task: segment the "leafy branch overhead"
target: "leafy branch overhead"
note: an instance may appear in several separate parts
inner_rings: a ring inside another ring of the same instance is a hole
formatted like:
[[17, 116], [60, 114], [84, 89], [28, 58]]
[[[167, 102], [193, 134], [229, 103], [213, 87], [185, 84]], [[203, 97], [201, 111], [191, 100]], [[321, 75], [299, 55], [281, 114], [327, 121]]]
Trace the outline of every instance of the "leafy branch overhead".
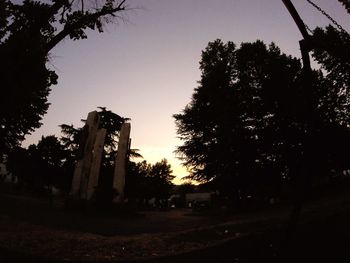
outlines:
[[7, 0], [0, 0], [0, 54], [1, 58], [0, 67], [2, 74], [2, 81], [1, 85], [7, 91], [3, 93], [3, 102], [0, 106], [0, 153], [6, 152], [10, 149], [19, 145], [23, 140], [25, 135], [29, 134], [41, 125], [42, 116], [47, 112], [49, 105], [47, 98], [51, 90], [51, 86], [57, 84], [58, 76], [53, 70], [47, 68], [50, 52], [56, 45], [66, 38], [77, 40], [87, 38], [87, 30], [95, 30], [102, 32], [106, 24], [123, 18], [123, 14], [128, 8], [125, 0], [100, 0], [96, 1], [76, 0], [59, 0], [43, 1], [25, 0], [21, 3]]
[[337, 0], [342, 3], [342, 4], [346, 9], [349, 14], [350, 12], [350, 1], [348, 0]]
[[92, 6], [91, 1], [79, 0], [52, 0], [51, 3], [43, 3], [39, 1], [26, 0], [21, 4], [15, 4], [10, 1], [2, 1], [1, 6], [3, 10], [2, 19], [2, 32], [12, 33], [22, 31], [26, 29], [32, 33], [39, 32], [47, 37], [45, 45], [46, 52], [48, 52], [67, 36], [74, 40], [87, 38], [86, 29], [98, 30], [99, 32], [103, 32], [103, 24], [114, 21], [117, 12], [121, 12], [126, 10], [125, 0], [121, 1], [108, 0], [104, 1], [96, 1]]
[[[111, 21], [116, 17], [116, 13], [126, 10], [125, 4], [124, 6], [125, 0], [118, 2], [109, 0], [105, 2], [102, 6], [92, 11], [90, 9], [86, 9], [83, 0], [79, 0], [82, 4], [80, 10], [72, 11], [72, 7], [74, 3], [79, 1], [70, 1], [72, 2], [62, 0], [60, 1], [58, 0], [60, 7], [58, 13], [60, 17], [59, 22], [64, 25], [63, 29], [58, 33], [47, 43], [46, 48], [47, 52], [55, 46], [67, 36], [74, 40], [87, 38], [85, 31], [88, 27], [93, 30], [97, 29], [99, 32], [103, 32], [103, 22], [107, 23]], [[104, 1], [98, 1], [100, 3]]]

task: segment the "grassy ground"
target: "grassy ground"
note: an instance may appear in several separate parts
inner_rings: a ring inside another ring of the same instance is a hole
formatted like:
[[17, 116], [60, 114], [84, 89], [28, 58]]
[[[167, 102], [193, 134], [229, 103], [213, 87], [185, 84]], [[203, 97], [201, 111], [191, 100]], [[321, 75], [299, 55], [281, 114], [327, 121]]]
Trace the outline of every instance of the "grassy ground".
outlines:
[[48, 202], [33, 197], [4, 194], [0, 194], [0, 262], [32, 262], [73, 261], [84, 262], [97, 261], [101, 262], [143, 260], [147, 259], [151, 262], [255, 262], [265, 260], [280, 262], [344, 262], [341, 258], [350, 258], [347, 246], [350, 240], [350, 195], [345, 184], [330, 192], [321, 192], [307, 204], [303, 212], [298, 230], [290, 246], [281, 252], [278, 246], [289, 215], [289, 207], [275, 208], [263, 211], [223, 216], [189, 216], [190, 210], [172, 210], [164, 212], [153, 211], [124, 216], [100, 216], [95, 214], [67, 211], [61, 208], [54, 208]]

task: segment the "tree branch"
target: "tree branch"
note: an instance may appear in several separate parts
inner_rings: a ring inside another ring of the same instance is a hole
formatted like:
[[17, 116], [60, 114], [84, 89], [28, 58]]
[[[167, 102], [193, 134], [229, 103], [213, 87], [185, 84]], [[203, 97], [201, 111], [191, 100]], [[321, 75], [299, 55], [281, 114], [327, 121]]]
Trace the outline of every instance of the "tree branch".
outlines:
[[68, 0], [57, 0], [50, 8], [49, 17], [51, 17], [57, 14], [60, 9], [65, 6], [69, 5], [69, 4]]
[[[75, 30], [81, 28], [85, 28], [91, 21], [95, 21], [99, 19], [101, 17], [108, 15], [112, 15], [117, 12], [125, 10], [125, 6], [123, 6], [126, 0], [123, 0], [117, 7], [110, 9], [102, 7], [101, 10], [98, 11], [94, 13], [85, 15], [80, 19], [76, 22], [72, 24], [66, 24], [62, 30], [58, 33], [47, 43], [45, 48], [46, 52], [48, 52], [52, 49], [61, 41], [67, 36]], [[64, 0], [63, 0], [59, 2], [66, 1]]]

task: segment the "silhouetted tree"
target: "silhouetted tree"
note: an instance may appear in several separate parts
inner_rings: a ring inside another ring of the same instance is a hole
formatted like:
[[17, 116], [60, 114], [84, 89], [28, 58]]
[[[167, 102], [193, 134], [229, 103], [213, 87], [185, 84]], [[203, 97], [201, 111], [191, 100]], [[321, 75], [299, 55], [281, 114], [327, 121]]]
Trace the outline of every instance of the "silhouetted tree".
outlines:
[[28, 187], [39, 191], [45, 189], [50, 190], [53, 185], [60, 188], [66, 183], [66, 179], [64, 176], [63, 166], [66, 159], [66, 152], [63, 147], [58, 138], [52, 135], [46, 137], [42, 136], [41, 140], [36, 144], [29, 145], [28, 149], [17, 148], [9, 153], [8, 160], [9, 171], [17, 177], [20, 184], [24, 184]]
[[107, 0], [91, 2], [83, 0], [60, 0], [40, 1], [28, 0], [18, 3], [7, 0], [0, 0], [0, 54], [1, 85], [3, 89], [0, 107], [0, 154], [19, 145], [23, 140], [25, 135], [30, 133], [41, 125], [41, 120], [49, 106], [47, 99], [52, 85], [57, 84], [57, 74], [46, 66], [52, 49], [59, 43], [67, 37], [73, 40], [77, 40], [87, 38], [86, 29], [97, 30], [103, 33], [103, 24], [110, 22], [121, 17], [114, 15], [125, 10], [125, 0]]
[[327, 151], [327, 163], [335, 172], [339, 172], [350, 169], [350, 158], [347, 153], [350, 146], [350, 126], [349, 122], [350, 106], [350, 53], [349, 49], [350, 43], [350, 35], [343, 31], [338, 30], [331, 26], [324, 28], [316, 28], [312, 37], [315, 44], [312, 54], [314, 58], [321, 66], [325, 74], [322, 84], [323, 89], [325, 93], [319, 107], [327, 124], [323, 132], [325, 150]]
[[310, 72], [310, 86], [305, 87], [303, 83], [306, 76], [298, 59], [283, 54], [273, 43], [267, 48], [260, 40], [253, 43], [243, 43], [238, 50], [232, 42], [224, 44], [220, 39], [210, 43], [203, 52], [200, 67], [202, 74], [201, 80], [192, 97], [192, 101], [186, 107], [181, 114], [174, 115], [179, 136], [185, 143], [176, 150], [186, 165], [192, 170], [189, 178], [210, 183], [232, 198], [242, 198], [251, 192], [256, 192], [259, 185], [276, 185], [272, 189], [277, 189], [282, 183], [292, 180], [297, 186], [300, 179], [311, 178], [305, 174], [328, 174], [336, 165], [329, 160], [336, 161], [335, 152], [329, 152], [330, 147], [326, 142], [328, 136], [336, 134], [329, 132], [336, 123], [338, 128], [343, 121], [341, 133], [346, 133], [345, 127], [349, 125], [349, 110], [342, 111], [343, 117], [339, 119], [339, 105], [332, 102], [336, 99], [342, 100], [342, 96], [348, 97], [322, 75], [321, 71]]
[[[300, 70], [301, 66], [298, 60], [284, 55], [273, 43], [268, 48], [260, 41], [253, 43], [243, 43], [239, 50], [231, 41], [225, 44], [220, 40], [209, 43], [207, 47], [202, 53], [202, 59], [200, 63], [202, 74], [201, 80], [193, 95], [191, 103], [187, 105], [181, 114], [174, 115], [180, 137], [184, 142], [184, 146], [179, 146], [177, 151], [184, 162], [191, 170], [190, 178], [204, 182], [214, 180], [213, 184], [225, 194], [230, 195], [235, 195], [249, 188], [248, 184], [254, 180], [255, 175], [265, 167], [275, 165], [277, 172], [285, 170], [285, 164], [280, 162], [278, 155], [278, 144], [274, 142], [276, 135], [275, 104], [266, 99], [269, 91], [274, 86], [284, 89], [285, 93], [292, 88], [293, 81]], [[275, 143], [277, 147], [272, 147]]]
[[16, 147], [8, 154], [7, 159], [7, 168], [14, 178], [17, 178], [18, 184], [22, 186], [25, 183], [33, 181], [32, 176], [32, 172], [30, 159], [29, 154], [29, 150], [20, 147]]
[[152, 191], [152, 187], [150, 177], [150, 173], [152, 165], [148, 163], [145, 160], [141, 162], [136, 162], [129, 160], [127, 164], [127, 172], [125, 188], [125, 193], [126, 197], [130, 200], [136, 200], [142, 206], [147, 205], [148, 201], [153, 197]]
[[152, 165], [144, 161], [136, 163], [134, 162], [129, 162], [128, 167], [126, 181], [126, 196], [130, 199], [137, 199], [141, 205], [147, 205], [150, 199], [155, 198], [157, 205], [160, 205], [160, 203], [166, 201], [170, 197], [173, 184], [171, 181], [176, 177], [172, 175], [171, 165], [164, 159]]
[[43, 136], [36, 146], [38, 153], [45, 162], [52, 166], [62, 166], [63, 161], [66, 157], [66, 153], [62, 145], [57, 137], [53, 135], [48, 135], [50, 136]]
[[62, 124], [58, 126], [61, 128], [61, 132], [62, 134], [60, 138], [61, 141], [65, 148], [73, 155], [75, 155], [79, 147], [79, 142], [81, 134], [81, 128], [75, 128], [73, 124], [67, 125], [69, 124]]
[[339, 0], [340, 4], [341, 2], [342, 4], [346, 9], [349, 14], [350, 12], [350, 1], [348, 0]]
[[58, 188], [63, 189], [69, 179], [64, 173], [64, 164], [67, 159], [67, 152], [57, 137], [53, 135], [49, 136], [43, 136], [36, 146], [36, 154], [41, 163], [42, 163], [40, 167], [38, 167], [38, 173], [41, 177], [41, 181], [45, 183], [48, 187], [55, 186]]
[[171, 166], [167, 161], [166, 159], [162, 159], [161, 161], [154, 164], [151, 169], [150, 174], [153, 193], [157, 203], [158, 203], [162, 200], [167, 200], [170, 196], [173, 185], [172, 181], [175, 177], [172, 173]]
[[[305, 26], [295, 11], [291, 2], [284, 1], [300, 30], [303, 36], [303, 40], [299, 41], [300, 45], [303, 63], [302, 76], [300, 85], [305, 93], [305, 98], [302, 109], [304, 116], [299, 119], [299, 126], [304, 134], [301, 141], [296, 165], [293, 167], [295, 179], [294, 204], [288, 225], [282, 248], [287, 247], [295, 230], [303, 204], [307, 199], [307, 195], [311, 188], [311, 179], [312, 175], [333, 172], [338, 172], [349, 168], [350, 159], [344, 156], [349, 145], [350, 134], [349, 133], [349, 109], [348, 107], [350, 98], [348, 90], [349, 78], [348, 78], [350, 55], [346, 47], [349, 43], [349, 35], [337, 22], [311, 1], [308, 2], [330, 19], [339, 28], [337, 29], [329, 25], [326, 30], [317, 27], [312, 36], [308, 34]], [[309, 56], [309, 51], [313, 51], [313, 55], [322, 66], [326, 73], [326, 77], [316, 79], [312, 74]], [[349, 12], [349, 4], [340, 0]]]

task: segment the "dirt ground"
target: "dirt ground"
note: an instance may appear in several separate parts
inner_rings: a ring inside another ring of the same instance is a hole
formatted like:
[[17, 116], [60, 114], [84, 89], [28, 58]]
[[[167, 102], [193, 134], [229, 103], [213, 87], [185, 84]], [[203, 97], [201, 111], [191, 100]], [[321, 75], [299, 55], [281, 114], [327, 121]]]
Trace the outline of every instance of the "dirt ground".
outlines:
[[[0, 262], [2, 258], [9, 262], [16, 262], [23, 257], [23, 262], [51, 262], [55, 260], [59, 262], [71, 261], [76, 262], [89, 262], [93, 261], [108, 262], [139, 260], [147, 259], [151, 262], [194, 262], [199, 259], [220, 262], [254, 262], [264, 256], [270, 257], [274, 255], [278, 242], [285, 227], [290, 208], [273, 208], [265, 211], [228, 215], [207, 216], [193, 215], [189, 209], [176, 209], [163, 212], [157, 211], [144, 211], [136, 214], [119, 216], [88, 214], [54, 207], [48, 202], [33, 197], [4, 194], [0, 194]], [[301, 218], [301, 222], [293, 244], [285, 254], [283, 262], [294, 259], [298, 262], [302, 262], [298, 256], [302, 254], [319, 255], [319, 248], [333, 257], [335, 251], [338, 256], [345, 254], [338, 251], [347, 251], [341, 240], [350, 241], [350, 228], [347, 222], [350, 218], [350, 195], [346, 192], [328, 196], [309, 202], [305, 208]], [[243, 260], [253, 257], [252, 261]]]
[[192, 215], [192, 209], [172, 209], [164, 211], [151, 210], [147, 211], [140, 211], [136, 213], [107, 214], [99, 212], [97, 213], [89, 211], [73, 211], [55, 207], [47, 201], [31, 197], [25, 196], [6, 195], [2, 194], [0, 198], [0, 212], [4, 215], [16, 220], [60, 230], [72, 230], [76, 232], [90, 233], [108, 237], [108, 236], [123, 235], [128, 236], [138, 234], [169, 232], [181, 231], [219, 223], [232, 219], [228, 217]]

